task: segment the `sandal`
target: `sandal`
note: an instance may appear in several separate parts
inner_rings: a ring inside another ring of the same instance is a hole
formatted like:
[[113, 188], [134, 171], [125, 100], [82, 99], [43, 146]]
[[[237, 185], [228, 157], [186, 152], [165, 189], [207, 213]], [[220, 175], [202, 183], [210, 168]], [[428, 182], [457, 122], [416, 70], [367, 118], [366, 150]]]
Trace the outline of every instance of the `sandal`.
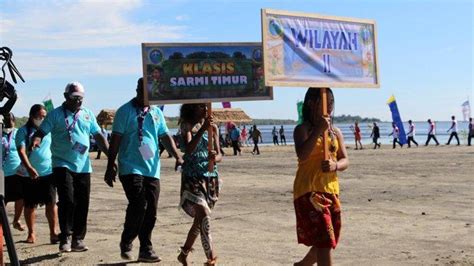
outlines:
[[28, 234], [28, 236], [25, 242], [29, 244], [34, 244], [36, 242], [36, 238], [34, 234]]
[[178, 251], [179, 253], [177, 259], [182, 265], [187, 266], [188, 264], [187, 260], [187, 256], [188, 256], [190, 252], [194, 251], [194, 249], [192, 248], [185, 250], [184, 247], [180, 247]]

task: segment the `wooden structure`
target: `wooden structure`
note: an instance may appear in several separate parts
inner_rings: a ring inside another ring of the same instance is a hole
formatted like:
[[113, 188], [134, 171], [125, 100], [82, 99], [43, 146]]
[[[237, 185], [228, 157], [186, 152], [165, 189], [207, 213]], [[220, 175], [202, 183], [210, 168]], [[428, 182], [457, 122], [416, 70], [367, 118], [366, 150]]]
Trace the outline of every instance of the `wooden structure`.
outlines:
[[252, 120], [242, 109], [238, 108], [227, 108], [223, 109], [213, 109], [212, 111], [213, 117], [213, 121], [216, 123], [233, 122], [238, 124], [243, 123], [247, 123], [252, 122]]

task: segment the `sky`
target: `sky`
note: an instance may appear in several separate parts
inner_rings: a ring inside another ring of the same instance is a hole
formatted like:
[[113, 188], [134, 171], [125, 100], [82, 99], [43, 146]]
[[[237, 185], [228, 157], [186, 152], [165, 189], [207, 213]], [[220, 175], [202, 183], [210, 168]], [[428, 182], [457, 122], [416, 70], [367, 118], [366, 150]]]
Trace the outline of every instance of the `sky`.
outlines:
[[[143, 0], [117, 1], [108, 0], [86, 1], [30, 1], [0, 0], [0, 46], [9, 46], [13, 51], [13, 60], [27, 82], [15, 85], [19, 98], [13, 109], [16, 116], [26, 116], [31, 105], [41, 102], [45, 97], [51, 97], [55, 106], [62, 104], [64, 87], [69, 82], [78, 80], [84, 85], [86, 92], [84, 105], [97, 114], [102, 109], [116, 109], [134, 96], [137, 78], [142, 76], [141, 42], [261, 42], [261, 23], [260, 10], [264, 8], [357, 18], [373, 19], [377, 22], [380, 88], [333, 88], [336, 102], [335, 115], [347, 114], [378, 118], [387, 121], [391, 119], [390, 112], [386, 102], [391, 95], [395, 96], [403, 120], [425, 121], [428, 117], [437, 120], [450, 120], [451, 115], [461, 116], [461, 104], [469, 98], [474, 110], [473, 67], [473, 2], [469, 0], [421, 0], [417, 1], [399, 0], [363, 0], [359, 1], [321, 0], [274, 0], [270, 1], [248, 0], [239, 1], [213, 0], [179, 0], [147, 1]], [[232, 102], [232, 107], [241, 108], [253, 118], [297, 119], [296, 102], [303, 99], [307, 88], [285, 87], [274, 87], [274, 100], [264, 101]], [[165, 116], [179, 116], [179, 105], [166, 105]], [[213, 103], [214, 108], [222, 107], [220, 103]]]

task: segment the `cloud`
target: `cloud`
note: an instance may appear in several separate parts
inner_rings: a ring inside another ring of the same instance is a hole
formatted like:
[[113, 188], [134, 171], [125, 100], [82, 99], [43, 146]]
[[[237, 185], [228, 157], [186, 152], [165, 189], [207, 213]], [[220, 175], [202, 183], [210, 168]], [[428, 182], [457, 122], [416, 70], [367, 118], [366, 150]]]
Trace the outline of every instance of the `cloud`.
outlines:
[[187, 15], [179, 15], [178, 17], [177, 15], [175, 19], [178, 21], [184, 21], [189, 19], [189, 16]]
[[66, 78], [74, 78], [78, 76], [110, 76], [133, 75], [141, 73], [141, 57], [132, 58], [129, 56], [121, 56], [105, 53], [96, 55], [84, 56], [76, 56], [72, 55], [68, 56], [53, 55], [42, 53], [19, 52], [14, 55], [14, 61], [17, 67], [26, 79], [31, 79]]
[[134, 0], [130, 1], [85, 1], [73, 2], [65, 1], [45, 2], [35, 1], [19, 2], [14, 4], [14, 12], [4, 10], [0, 15], [0, 32], [3, 44], [18, 49], [42, 49], [47, 50], [119, 47], [136, 45], [142, 42], [159, 42], [172, 40], [176, 41], [185, 37], [186, 26], [161, 24], [155, 21], [140, 21], [139, 15], [134, 18], [133, 14], [141, 7], [141, 1]]

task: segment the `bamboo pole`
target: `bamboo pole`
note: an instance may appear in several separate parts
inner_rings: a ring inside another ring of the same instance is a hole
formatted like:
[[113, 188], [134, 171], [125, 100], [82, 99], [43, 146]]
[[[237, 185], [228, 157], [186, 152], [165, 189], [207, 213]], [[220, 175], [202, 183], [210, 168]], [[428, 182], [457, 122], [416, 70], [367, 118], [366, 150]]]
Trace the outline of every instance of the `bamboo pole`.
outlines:
[[[210, 125], [208, 129], [208, 149], [209, 155], [213, 150], [213, 136], [214, 134], [212, 125]], [[208, 117], [212, 116], [212, 103], [207, 103], [207, 115]], [[208, 172], [213, 172], [214, 168], [214, 160], [209, 160], [208, 167]]]
[[[320, 91], [321, 91], [322, 107], [323, 116], [326, 117], [328, 116], [328, 108], [327, 93], [327, 89], [325, 88], [321, 88]], [[323, 133], [323, 148], [324, 160], [329, 160], [329, 147], [327, 141], [329, 137], [328, 134], [328, 130], [325, 130]]]

